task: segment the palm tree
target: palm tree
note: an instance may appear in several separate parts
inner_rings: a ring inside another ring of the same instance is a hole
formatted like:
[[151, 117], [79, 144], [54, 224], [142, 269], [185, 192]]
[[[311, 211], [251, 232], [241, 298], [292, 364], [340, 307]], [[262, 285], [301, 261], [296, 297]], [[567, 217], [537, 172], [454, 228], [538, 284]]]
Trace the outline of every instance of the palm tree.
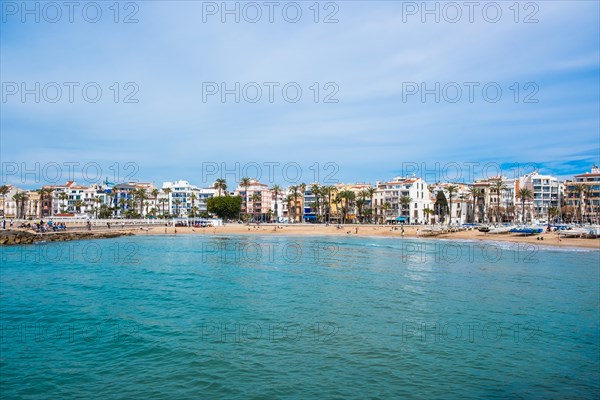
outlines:
[[334, 186], [329, 185], [331, 186], [327, 186], [323, 187], [324, 194], [328, 195], [327, 196], [327, 207], [326, 212], [327, 218], [327, 222], [330, 222], [331, 213], [331, 209], [332, 199], [333, 201], [332, 194], [336, 193], [338, 189]]
[[77, 213], [81, 213], [81, 207], [85, 205], [85, 204], [82, 199], [78, 199], [73, 202], [73, 206], [74, 206]]
[[213, 185], [213, 188], [217, 190], [218, 191], [218, 195], [220, 198], [222, 191], [227, 191], [227, 184], [225, 179], [220, 178], [218, 179], [217, 179]]
[[300, 222], [303, 223], [304, 221], [304, 199], [306, 188], [307, 185], [304, 183], [300, 183], [302, 184], [298, 185], [298, 188], [302, 195], [301, 199], [301, 203], [300, 212], [301, 210], [300, 217]]
[[452, 222], [452, 200], [454, 193], [458, 192], [458, 187], [454, 185], [450, 185], [446, 187], [446, 189], [449, 195], [448, 197], [449, 207], [449, 220], [448, 224], [450, 225]]
[[144, 215], [144, 201], [148, 199], [148, 197], [147, 192], [145, 188], [141, 188], [134, 190], [134, 196], [138, 199], [140, 206], [140, 215]]
[[162, 211], [163, 217], [166, 217], [165, 210], [165, 204], [168, 203], [168, 199], [164, 198], [163, 198], [159, 200], [159, 203], [163, 204], [162, 205]]
[[248, 194], [248, 188], [251, 184], [251, 179], [247, 177], [242, 177], [239, 183], [240, 187], [244, 188], [245, 200], [245, 209], [244, 211], [247, 215], [248, 211], [248, 203], [249, 199]]
[[197, 199], [197, 195], [194, 193], [192, 193], [191, 197], [190, 195], [191, 205], [191, 210], [192, 218], [196, 217], [195, 216], [195, 212], [194, 209], [196, 208], [195, 206], [195, 202]]
[[321, 189], [320, 184], [316, 183], [312, 185], [311, 184], [310, 190], [313, 195], [314, 195], [315, 199], [314, 210], [315, 214], [316, 222], [319, 222], [320, 208], [320, 203]]
[[525, 187], [518, 190], [517, 194], [517, 198], [521, 199], [522, 211], [522, 223], [525, 223], [525, 213], [524, 209], [526, 201], [532, 199], [533, 196], [531, 191], [527, 188]]
[[434, 210], [427, 208], [426, 207], [423, 211], [423, 212], [426, 217], [426, 220], [428, 224], [430, 221], [430, 215], [434, 213]]
[[368, 196], [370, 199], [370, 203], [371, 215], [374, 215], [373, 208], [374, 210], [373, 203], [373, 198], [375, 194], [377, 191], [377, 189], [373, 187], [370, 187], [365, 190], [368, 195]]
[[290, 194], [286, 196], [284, 200], [286, 202], [288, 210], [288, 222], [290, 221], [291, 211], [292, 208], [291, 205], [293, 201], [293, 196]]
[[182, 201], [178, 198], [174, 200], [175, 207], [175, 211], [176, 217], [179, 217], [179, 206], [181, 205]]
[[2, 215], [6, 214], [5, 213], [5, 198], [6, 194], [10, 191], [10, 189], [7, 185], [4, 185], [0, 186], [0, 197], [2, 200]]
[[154, 201], [154, 206], [158, 205], [157, 204], [157, 201], [160, 190], [156, 188], [153, 188], [150, 193], [151, 193], [152, 198]]
[[472, 221], [470, 222], [474, 223], [475, 221], [475, 212], [477, 200], [479, 199], [481, 193], [480, 189], [474, 186], [470, 186], [472, 187], [469, 187], [468, 193], [472, 200]]
[[338, 193], [338, 197], [343, 203], [342, 212], [343, 210], [343, 223], [347, 222], [347, 215], [351, 205], [354, 201], [356, 197], [355, 193], [349, 190], [344, 190]]
[[381, 211], [382, 219], [382, 223], [385, 223], [385, 221], [387, 213], [388, 210], [391, 209], [391, 205], [389, 202], [385, 202], [385, 203], [381, 205]]
[[496, 223], [499, 223], [499, 211], [500, 203], [503, 191], [506, 190], [506, 186], [503, 181], [501, 176], [500, 178], [494, 180], [491, 187], [497, 194], [498, 200], [497, 198], [496, 215]]
[[[289, 187], [289, 190], [293, 199], [294, 221], [296, 221], [297, 215], [297, 201], [299, 186], [293, 185]], [[290, 209], [288, 206], [288, 211], [290, 211]]]
[[61, 208], [61, 212], [65, 212], [67, 205], [68, 196], [66, 192], [61, 192], [59, 195], [59, 199], [64, 203], [60, 206]]
[[15, 201], [16, 205], [16, 218], [19, 219], [23, 218], [24, 212], [24, 207], [25, 203], [28, 199], [28, 195], [24, 192], [18, 192], [11, 197]]
[[283, 193], [282, 192], [282, 187], [276, 184], [271, 187], [271, 192], [272, 190], [275, 202], [275, 219], [277, 220], [279, 216], [278, 213], [278, 202], [277, 202], [279, 194]]
[[583, 196], [586, 191], [586, 187], [583, 183], [579, 183], [574, 185], [572, 189], [573, 193], [577, 194], [577, 198], [578, 200], [576, 212], [576, 214], [578, 210], [580, 216], [578, 220], [580, 222], [582, 222], [583, 218], [583, 214], [581, 209], [581, 205], [583, 201]]
[[[402, 206], [402, 210], [401, 215], [403, 215], [406, 208], [409, 207], [412, 201], [412, 198], [408, 196], [404, 196], [400, 197], [399, 201]], [[410, 221], [410, 211], [408, 216]]]
[[261, 196], [259, 193], [254, 193], [251, 197], [253, 203], [253, 207], [252, 210], [254, 215], [255, 213], [254, 218], [255, 222], [257, 221], [256, 214], [256, 203], [258, 203], [260, 202], [262, 197]]

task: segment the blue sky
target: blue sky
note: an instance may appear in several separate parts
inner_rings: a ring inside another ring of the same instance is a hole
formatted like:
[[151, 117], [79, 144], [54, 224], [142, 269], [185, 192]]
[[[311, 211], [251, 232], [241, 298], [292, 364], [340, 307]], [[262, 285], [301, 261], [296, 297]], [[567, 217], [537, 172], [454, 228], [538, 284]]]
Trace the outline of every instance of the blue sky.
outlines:
[[[32, 188], [48, 180], [44, 167], [54, 163], [63, 166], [61, 178], [68, 178], [69, 162], [78, 181], [96, 174], [83, 168], [91, 163], [101, 167], [103, 178], [123, 180], [128, 175], [141, 181], [187, 180], [206, 187], [217, 175], [205, 173], [208, 165], [230, 170], [225, 174], [231, 186], [248, 165], [260, 164], [263, 179], [269, 174], [265, 163], [280, 163], [267, 183], [296, 183], [283, 173], [283, 165], [300, 165], [301, 181], [312, 182], [316, 170], [334, 180], [372, 182], [390, 178], [417, 164], [431, 170], [449, 164], [470, 165], [482, 176], [484, 165], [496, 164], [511, 178], [511, 164], [565, 177], [586, 171], [600, 159], [600, 50], [599, 3], [594, 1], [539, 1], [536, 8], [520, 9], [517, 23], [511, 2], [500, 2], [502, 16], [493, 24], [494, 12], [475, 9], [472, 24], [463, 6], [461, 20], [451, 24], [452, 14], [441, 14], [437, 23], [432, 15], [411, 14], [410, 2], [337, 1], [336, 23], [322, 23], [323, 17], [336, 9], [322, 1], [318, 24], [314, 22], [313, 2], [298, 2], [303, 15], [296, 24], [285, 21], [281, 9], [290, 2], [280, 2], [271, 24], [262, 5], [262, 19], [249, 24], [241, 13], [239, 24], [229, 15], [223, 24], [220, 13], [202, 16], [215, 3], [191, 1], [120, 2], [119, 24], [114, 22], [113, 2], [100, 2], [102, 14], [97, 23], [87, 22], [78, 7], [70, 24], [66, 6], [55, 24], [53, 9], [41, 10], [39, 23], [30, 15], [21, 16], [21, 2], [2, 5], [1, 50], [2, 107], [0, 120], [1, 134], [2, 181]], [[203, 97], [203, 85], [213, 82], [231, 87], [256, 81], [263, 89], [263, 96], [256, 104], [230, 95], [222, 103], [219, 95]], [[11, 94], [15, 84], [33, 88], [38, 81], [41, 88], [54, 81], [62, 87], [62, 96], [53, 104], [51, 90], [36, 103], [33, 95]], [[299, 102], [286, 102], [280, 88], [291, 81], [303, 90]], [[87, 102], [80, 90], [92, 81], [103, 90], [97, 103]], [[409, 94], [410, 88], [433, 88], [440, 83], [440, 102], [433, 95]], [[64, 82], [78, 82], [71, 103]], [[264, 82], [278, 82], [271, 103]], [[137, 86], [136, 104], [122, 101]], [[337, 103], [322, 102], [335, 87]], [[462, 99], [453, 103], [455, 86], [462, 88]], [[476, 82], [471, 102], [465, 82]], [[137, 23], [121, 23], [134, 10]], [[491, 102], [496, 87], [503, 91], [497, 102]], [[315, 81], [320, 88], [318, 102], [313, 99]], [[115, 102], [113, 85], [117, 81], [120, 101]], [[531, 12], [538, 23], [522, 22]], [[486, 100], [482, 87], [492, 88]]]

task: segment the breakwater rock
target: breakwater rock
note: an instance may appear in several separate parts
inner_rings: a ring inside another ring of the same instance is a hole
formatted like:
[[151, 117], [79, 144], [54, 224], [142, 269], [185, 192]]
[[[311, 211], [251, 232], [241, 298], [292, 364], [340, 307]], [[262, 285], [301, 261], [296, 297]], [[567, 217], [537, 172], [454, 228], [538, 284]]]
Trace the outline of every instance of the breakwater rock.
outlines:
[[48, 242], [54, 242], [90, 239], [113, 238], [123, 236], [133, 236], [131, 232], [93, 232], [88, 231], [80, 232], [75, 231], [38, 233], [20, 230], [2, 230], [0, 233], [0, 245], [17, 245], [30, 244], [43, 241]]

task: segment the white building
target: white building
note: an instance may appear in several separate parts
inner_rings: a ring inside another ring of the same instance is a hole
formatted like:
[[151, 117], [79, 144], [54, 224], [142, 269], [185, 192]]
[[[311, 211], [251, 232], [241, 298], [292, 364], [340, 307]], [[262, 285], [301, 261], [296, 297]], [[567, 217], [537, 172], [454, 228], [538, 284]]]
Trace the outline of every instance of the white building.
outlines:
[[162, 186], [162, 193], [159, 194], [156, 207], [162, 213], [162, 206], [161, 199], [167, 198], [166, 207], [166, 212], [174, 216], [181, 217], [197, 216], [199, 214], [207, 211], [207, 199], [215, 196], [216, 190], [213, 188], [200, 188], [191, 184], [185, 180], [180, 180], [172, 182], [164, 182]]
[[423, 210], [432, 208], [428, 186], [426, 182], [420, 178], [414, 177], [408, 178], [396, 177], [392, 180], [387, 182], [376, 182], [376, 187], [377, 191], [373, 199], [375, 208], [380, 221], [384, 223], [425, 223], [427, 218]]
[[[563, 191], [563, 185], [555, 176], [539, 174], [537, 171], [530, 174], [518, 178], [516, 194], [520, 188], [528, 188], [533, 196], [532, 200], [526, 201], [525, 206], [530, 207], [535, 219], [546, 220], [548, 216], [548, 211], [551, 207], [560, 208], [560, 198]], [[521, 199], [515, 199], [516, 204], [521, 204]], [[517, 213], [521, 212], [520, 207], [517, 207]]]

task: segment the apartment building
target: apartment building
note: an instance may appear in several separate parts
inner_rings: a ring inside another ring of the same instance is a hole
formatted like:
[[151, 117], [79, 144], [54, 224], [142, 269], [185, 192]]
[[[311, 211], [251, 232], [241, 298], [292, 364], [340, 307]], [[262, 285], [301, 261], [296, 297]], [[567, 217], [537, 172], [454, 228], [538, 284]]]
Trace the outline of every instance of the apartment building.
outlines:
[[383, 182], [376, 181], [376, 192], [373, 199], [374, 205], [378, 218], [381, 223], [425, 223], [428, 218], [424, 209], [432, 209], [432, 205], [428, 185], [425, 181], [420, 178], [414, 177], [409, 178], [395, 177], [391, 181]]

